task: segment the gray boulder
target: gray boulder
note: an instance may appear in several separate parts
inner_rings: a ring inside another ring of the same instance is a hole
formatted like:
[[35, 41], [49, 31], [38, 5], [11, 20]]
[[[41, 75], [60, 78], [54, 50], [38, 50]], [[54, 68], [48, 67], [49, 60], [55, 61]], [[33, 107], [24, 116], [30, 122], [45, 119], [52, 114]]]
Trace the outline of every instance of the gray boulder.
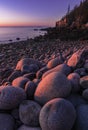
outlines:
[[77, 114], [76, 124], [76, 128], [74, 129], [79, 130], [88, 130], [88, 105], [87, 104], [85, 105], [81, 105], [77, 108], [76, 112]]
[[24, 125], [21, 126], [21, 127], [16, 130], [43, 130], [39, 127], [31, 127]]
[[80, 86], [84, 89], [88, 88], [88, 75], [86, 76], [85, 76], [81, 78], [80, 79]]
[[41, 68], [41, 66], [42, 66], [40, 62], [31, 58], [24, 58], [20, 60], [19, 60], [16, 66], [16, 70], [21, 70], [22, 66], [27, 65], [35, 64], [38, 65], [39, 68]]
[[76, 117], [76, 112], [72, 104], [68, 101], [64, 99], [58, 98], [56, 98], [52, 100], [45, 104], [41, 110], [40, 113], [39, 119], [41, 128], [43, 129], [41, 130], [71, 130], [74, 124]]
[[4, 88], [2, 86], [2, 90], [0, 87], [0, 109], [6, 110], [13, 109], [19, 106], [19, 105], [22, 101], [26, 99], [26, 95], [25, 91], [21, 88], [16, 88], [12, 86], [8, 86]]
[[70, 93], [72, 88], [71, 87], [70, 81], [67, 79], [65, 75], [57, 72], [53, 72], [53, 73], [48, 74], [45, 78], [41, 80], [37, 87], [34, 95], [34, 99], [39, 103], [43, 105], [44, 104], [50, 100], [54, 98], [62, 97], [66, 97], [69, 96]]
[[72, 87], [72, 92], [78, 92], [80, 89], [80, 83], [79, 85], [80, 80], [80, 76], [76, 73], [73, 73], [69, 74], [67, 78], [68, 78], [71, 83]]
[[41, 106], [35, 102], [30, 100], [26, 100], [24, 101], [23, 101], [19, 108], [19, 112], [20, 120], [26, 125], [34, 127], [39, 126], [39, 115], [41, 108]]
[[0, 130], [14, 130], [15, 124], [15, 122], [12, 116], [9, 114], [0, 113]]

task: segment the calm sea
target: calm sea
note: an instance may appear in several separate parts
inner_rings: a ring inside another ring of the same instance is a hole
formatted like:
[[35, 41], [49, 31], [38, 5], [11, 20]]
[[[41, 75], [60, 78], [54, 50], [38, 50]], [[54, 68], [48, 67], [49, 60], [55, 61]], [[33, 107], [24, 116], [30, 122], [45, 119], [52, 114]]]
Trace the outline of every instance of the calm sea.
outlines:
[[25, 40], [29, 38], [33, 38], [40, 35], [43, 35], [47, 32], [45, 31], [40, 31], [41, 28], [45, 28], [43, 27], [0, 27], [0, 43], [7, 43], [17, 41], [16, 38], [20, 38], [21, 42], [23, 40]]

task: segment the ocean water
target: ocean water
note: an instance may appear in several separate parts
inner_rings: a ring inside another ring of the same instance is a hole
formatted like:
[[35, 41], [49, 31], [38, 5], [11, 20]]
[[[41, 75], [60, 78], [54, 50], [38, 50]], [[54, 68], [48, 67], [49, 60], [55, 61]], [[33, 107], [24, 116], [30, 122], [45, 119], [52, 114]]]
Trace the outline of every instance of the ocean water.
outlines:
[[0, 27], [0, 43], [8, 43], [17, 41], [16, 38], [20, 38], [21, 41], [24, 40], [36, 37], [36, 36], [43, 35], [47, 32], [45, 31], [41, 31], [40, 29], [45, 27]]

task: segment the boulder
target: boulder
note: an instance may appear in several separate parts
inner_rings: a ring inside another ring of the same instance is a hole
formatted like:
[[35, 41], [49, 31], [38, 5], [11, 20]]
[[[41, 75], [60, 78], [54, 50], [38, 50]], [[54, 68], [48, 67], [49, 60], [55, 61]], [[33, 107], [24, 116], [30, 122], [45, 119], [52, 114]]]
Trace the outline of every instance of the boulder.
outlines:
[[23, 104], [20, 104], [19, 111], [20, 120], [26, 125], [34, 127], [39, 126], [39, 115], [41, 108], [41, 106], [35, 102], [30, 100], [26, 100], [21, 103]]
[[86, 72], [85, 68], [76, 68], [78, 69], [74, 70], [74, 73], [78, 73], [80, 76], [81, 77], [86, 76], [87, 73]]
[[48, 74], [45, 78], [41, 80], [37, 87], [34, 95], [34, 99], [39, 103], [43, 105], [44, 104], [50, 100], [54, 98], [65, 97], [69, 96], [70, 93], [72, 88], [71, 87], [70, 81], [67, 79], [65, 75], [57, 72], [53, 72], [53, 73]]
[[27, 73], [29, 74], [25, 74], [22, 76], [29, 79], [30, 80], [34, 80], [32, 79], [36, 78], [36, 73]]
[[29, 79], [22, 76], [20, 77], [19, 77], [13, 80], [12, 85], [15, 87], [25, 88], [25, 84], [29, 81]]
[[77, 115], [76, 124], [76, 128], [74, 129], [79, 130], [88, 130], [88, 104], [84, 105], [80, 105], [79, 107], [77, 107], [76, 111]]
[[13, 80], [21, 76], [22, 75], [21, 71], [15, 70], [14, 70], [8, 78], [8, 81], [12, 82]]
[[24, 125], [23, 125], [16, 130], [43, 130], [39, 127], [31, 127]]
[[22, 66], [25, 65], [35, 64], [38, 65], [39, 68], [41, 68], [41, 66], [42, 66], [40, 62], [31, 58], [24, 58], [20, 60], [19, 60], [16, 66], [16, 70], [21, 70]]
[[72, 103], [75, 108], [83, 104], [87, 104], [88, 103], [83, 97], [76, 93], [77, 94], [72, 94], [66, 98], [66, 99]]
[[79, 84], [80, 80], [80, 76], [76, 73], [73, 73], [69, 74], [67, 78], [68, 78], [71, 83], [72, 87], [72, 92], [78, 92], [80, 89], [80, 85]]
[[77, 51], [71, 56], [72, 57], [68, 60], [67, 65], [74, 68], [80, 68], [84, 65], [86, 58], [88, 55], [88, 50], [84, 49], [81, 49]]
[[80, 79], [80, 86], [84, 89], [88, 88], [88, 75], [86, 76], [85, 76], [81, 78]]
[[15, 124], [15, 122], [13, 118], [10, 114], [0, 113], [0, 130], [14, 130]]
[[39, 119], [41, 128], [43, 129], [41, 130], [71, 130], [74, 124], [76, 117], [76, 112], [73, 105], [68, 101], [64, 99], [60, 98], [56, 98], [46, 103], [41, 110], [40, 113]]
[[60, 57], [59, 56], [53, 59], [48, 62], [47, 67], [50, 69], [56, 67], [56, 66], [61, 64], [65, 61]]
[[1, 88], [0, 86], [0, 109], [6, 110], [13, 109], [19, 106], [19, 105], [22, 101], [26, 99], [26, 95], [25, 91], [21, 88], [16, 88], [12, 86], [8, 86], [4, 88], [4, 87]]
[[84, 90], [82, 94], [83, 97], [88, 100], [88, 88]]
[[42, 78], [46, 77], [47, 75], [53, 72], [57, 72], [62, 73], [66, 75], [70, 74], [71, 73], [71, 69], [68, 65], [64, 63], [65, 64], [61, 64], [49, 70], [43, 74]]
[[29, 99], [32, 99], [34, 97], [34, 93], [36, 88], [36, 84], [34, 82], [30, 81], [28, 81], [25, 86], [25, 91], [27, 95], [28, 100]]

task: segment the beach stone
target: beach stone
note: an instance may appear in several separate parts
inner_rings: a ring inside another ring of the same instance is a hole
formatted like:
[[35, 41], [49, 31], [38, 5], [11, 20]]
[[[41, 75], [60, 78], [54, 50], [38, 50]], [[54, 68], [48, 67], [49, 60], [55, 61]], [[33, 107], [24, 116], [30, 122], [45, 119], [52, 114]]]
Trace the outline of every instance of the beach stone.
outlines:
[[29, 99], [32, 99], [34, 97], [34, 93], [36, 88], [36, 84], [34, 82], [30, 81], [28, 81], [25, 86], [25, 91], [27, 95], [28, 100]]
[[13, 80], [21, 76], [22, 75], [21, 71], [16, 70], [15, 69], [9, 77], [8, 76], [8, 81], [12, 82]]
[[29, 79], [30, 80], [34, 80], [32, 79], [36, 78], [36, 73], [32, 73], [34, 72], [22, 75], [24, 76], [24, 77]]
[[34, 127], [39, 126], [39, 115], [41, 108], [41, 106], [35, 102], [30, 100], [26, 100], [21, 103], [23, 104], [20, 104], [19, 111], [20, 120], [26, 125]]
[[43, 74], [42, 78], [46, 77], [47, 75], [53, 72], [59, 72], [64, 74], [67, 75], [71, 73], [71, 69], [68, 65], [64, 63], [64, 64], [59, 65], [49, 70]]
[[41, 128], [43, 129], [41, 130], [71, 130], [74, 124], [76, 117], [76, 112], [73, 105], [71, 104], [73, 103], [71, 103], [65, 99], [60, 98], [56, 98], [52, 100], [45, 104], [41, 110], [40, 113], [39, 119]]
[[84, 90], [82, 94], [83, 97], [88, 100], [88, 88]]
[[13, 118], [10, 114], [0, 113], [0, 130], [14, 130], [15, 124], [15, 122]]
[[20, 60], [19, 60], [16, 66], [16, 70], [21, 70], [22, 66], [25, 65], [35, 64], [38, 65], [39, 68], [41, 68], [42, 64], [38, 61], [31, 58], [24, 58]]
[[12, 86], [16, 87], [25, 88], [25, 84], [29, 81], [29, 79], [22, 76], [20, 77], [19, 77], [13, 80], [12, 85]]
[[63, 63], [64, 62], [62, 58], [59, 56], [55, 58], [50, 60], [47, 65], [48, 68], [50, 69], [56, 67], [58, 65]]
[[78, 69], [74, 70], [74, 73], [78, 73], [80, 76], [81, 77], [86, 76], [86, 72], [85, 68], [77, 68]]
[[36, 72], [35, 73], [39, 70], [39, 67], [35, 64], [31, 64], [29, 65], [24, 65], [21, 67], [21, 71], [23, 74], [28, 73]]
[[76, 73], [72, 73], [70, 74], [69, 74], [67, 78], [70, 80], [68, 81], [71, 81], [72, 88], [72, 92], [78, 92], [80, 89], [80, 85], [79, 84], [80, 80], [80, 76]]
[[19, 106], [19, 105], [22, 101], [26, 99], [26, 95], [25, 91], [21, 88], [16, 88], [12, 86], [2, 87], [4, 86], [0, 87], [0, 109], [7, 110], [13, 109]]
[[41, 68], [38, 72], [37, 70], [36, 77], [36, 78], [40, 79], [45, 72], [49, 70], [46, 65], [45, 67]]
[[72, 103], [75, 108], [83, 104], [87, 104], [88, 103], [83, 97], [76, 93], [77, 94], [72, 94], [66, 98], [66, 99]]
[[88, 54], [88, 50], [85, 49], [81, 49], [79, 50], [74, 53], [73, 54], [69, 60], [68, 59], [67, 65], [74, 68], [80, 68], [84, 65], [86, 58]]
[[76, 124], [76, 130], [88, 130], [88, 104], [84, 105], [80, 105], [79, 107], [77, 107], [76, 111], [77, 115]]
[[5, 69], [1, 72], [1, 75], [2, 79], [8, 78], [13, 71], [13, 69], [9, 68]]
[[81, 78], [80, 79], [80, 86], [84, 89], [88, 88], [88, 75], [86, 76], [85, 76]]
[[44, 104], [50, 100], [54, 98], [65, 97], [69, 96], [70, 93], [72, 88], [70, 82], [66, 77], [64, 74], [56, 72], [54, 72], [49, 74], [45, 77], [45, 78], [41, 80], [36, 89], [34, 96], [35, 101], [36, 101], [41, 104], [43, 105]]
[[21, 126], [21, 127], [16, 130], [43, 130], [39, 127], [31, 127], [24, 125]]

